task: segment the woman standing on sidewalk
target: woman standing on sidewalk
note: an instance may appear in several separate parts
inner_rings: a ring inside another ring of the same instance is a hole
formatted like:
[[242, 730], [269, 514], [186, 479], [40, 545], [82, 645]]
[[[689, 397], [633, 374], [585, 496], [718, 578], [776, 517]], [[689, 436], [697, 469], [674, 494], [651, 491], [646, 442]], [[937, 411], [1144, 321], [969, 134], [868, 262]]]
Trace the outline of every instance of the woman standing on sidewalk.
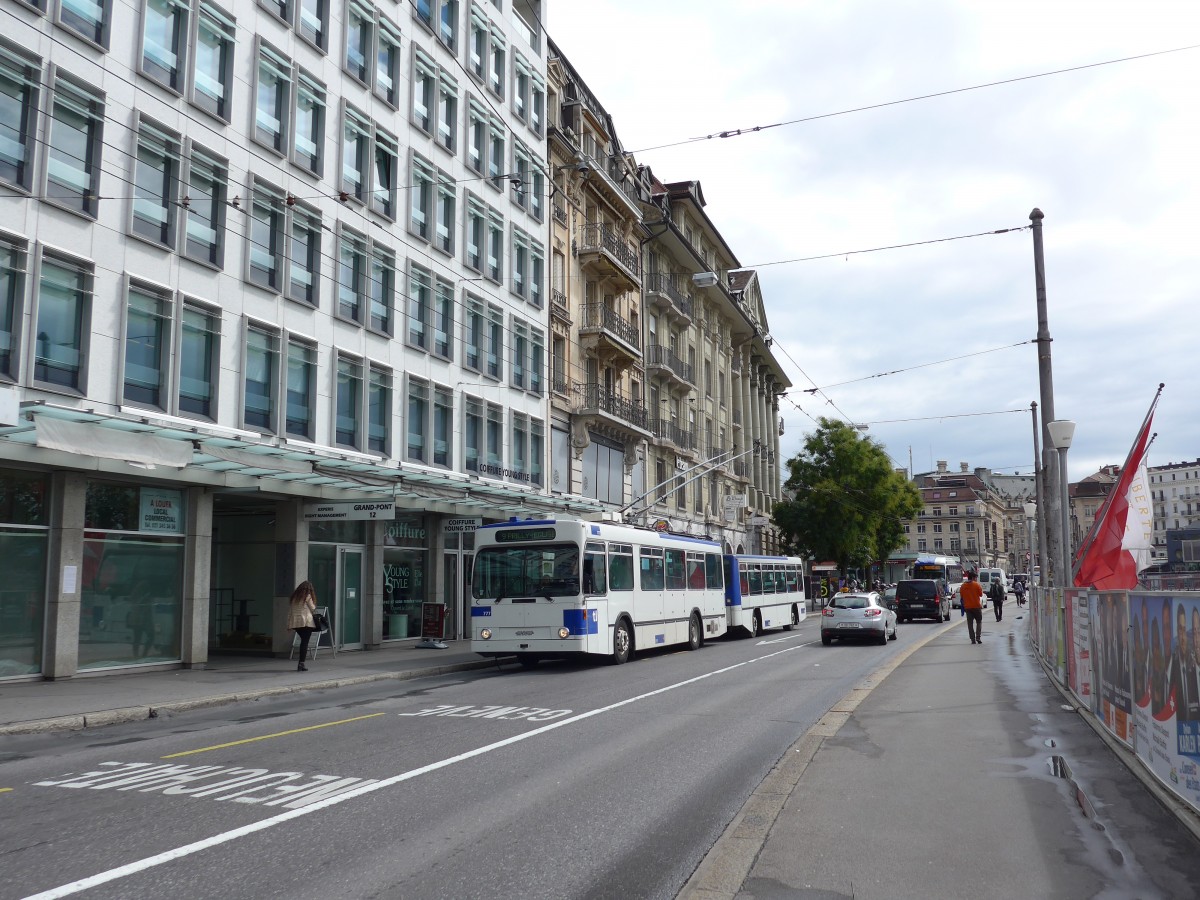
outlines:
[[298, 671], [307, 671], [305, 661], [311, 636], [315, 629], [313, 614], [316, 606], [315, 588], [310, 581], [306, 580], [298, 585], [290, 596], [287, 627], [300, 635], [300, 649]]

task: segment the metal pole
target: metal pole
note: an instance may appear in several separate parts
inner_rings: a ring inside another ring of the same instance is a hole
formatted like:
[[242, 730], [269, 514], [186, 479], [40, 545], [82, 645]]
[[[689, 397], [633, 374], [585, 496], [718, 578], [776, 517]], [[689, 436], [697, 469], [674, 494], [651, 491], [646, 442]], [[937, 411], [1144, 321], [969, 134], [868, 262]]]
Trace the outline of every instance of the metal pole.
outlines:
[[[1034, 449], [1036, 502], [1037, 506], [1036, 519], [1036, 532], [1038, 540], [1038, 553], [1040, 569], [1039, 573], [1040, 587], [1044, 589], [1049, 586], [1049, 562], [1047, 546], [1047, 539], [1046, 517], [1044, 504], [1045, 500], [1043, 487], [1042, 472], [1043, 467], [1040, 462], [1039, 436], [1037, 414], [1037, 402], [1032, 402], [1031, 407], [1033, 418], [1033, 435]], [[1030, 575], [1033, 582], [1033, 573], [1031, 569]]]
[[1069, 485], [1067, 461], [1068, 449], [1065, 447], [1058, 450], [1060, 461], [1060, 482], [1062, 486], [1062, 523], [1064, 538], [1064, 555], [1065, 565], [1062, 571], [1061, 584], [1065, 587], [1072, 587], [1072, 570], [1069, 538], [1070, 534], [1069, 517]]
[[[1036, 342], [1038, 350], [1042, 432], [1042, 472], [1045, 479], [1045, 495], [1046, 509], [1043, 519], [1046, 526], [1050, 562], [1053, 566], [1055, 582], [1065, 583], [1061, 574], [1065, 568], [1064, 533], [1060, 508], [1062, 494], [1048, 424], [1055, 419], [1051, 348], [1052, 341], [1048, 325], [1042, 230], [1043, 212], [1035, 207], [1029, 215], [1033, 240], [1038, 327]], [[1048, 561], [1044, 559], [1043, 564], [1044, 569]]]

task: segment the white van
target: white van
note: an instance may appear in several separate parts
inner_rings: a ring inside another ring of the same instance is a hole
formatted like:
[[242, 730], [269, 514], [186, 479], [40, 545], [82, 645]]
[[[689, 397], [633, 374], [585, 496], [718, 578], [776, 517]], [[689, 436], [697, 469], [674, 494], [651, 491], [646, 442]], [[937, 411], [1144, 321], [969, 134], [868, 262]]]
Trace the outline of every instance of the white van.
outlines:
[[978, 573], [980, 584], [984, 591], [985, 598], [993, 581], [998, 581], [1004, 589], [1007, 595], [1010, 589], [1005, 572], [1001, 569], [997, 568], [981, 568]]

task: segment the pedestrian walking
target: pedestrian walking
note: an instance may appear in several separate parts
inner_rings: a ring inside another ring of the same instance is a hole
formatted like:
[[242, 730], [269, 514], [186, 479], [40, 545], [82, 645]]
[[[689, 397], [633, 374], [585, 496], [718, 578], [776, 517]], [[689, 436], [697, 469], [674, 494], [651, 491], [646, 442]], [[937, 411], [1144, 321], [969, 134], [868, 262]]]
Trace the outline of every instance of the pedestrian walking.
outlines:
[[967, 620], [969, 636], [973, 644], [981, 643], [982, 637], [982, 621], [983, 589], [976, 579], [975, 571], [968, 571], [964, 574], [966, 579], [960, 590], [960, 602]]
[[310, 581], [305, 580], [298, 585], [290, 596], [287, 627], [300, 636], [300, 648], [298, 671], [307, 671], [305, 661], [311, 636], [315, 630], [315, 623], [313, 615], [316, 605], [315, 589]]
[[1014, 591], [1016, 600], [1018, 607], [1023, 607], [1025, 604], [1025, 585], [1023, 580], [1016, 580], [1014, 587]]
[[1003, 613], [1003, 605], [1006, 598], [1006, 592], [1003, 584], [993, 576], [988, 592], [988, 596], [993, 606], [996, 622], [1001, 621]]

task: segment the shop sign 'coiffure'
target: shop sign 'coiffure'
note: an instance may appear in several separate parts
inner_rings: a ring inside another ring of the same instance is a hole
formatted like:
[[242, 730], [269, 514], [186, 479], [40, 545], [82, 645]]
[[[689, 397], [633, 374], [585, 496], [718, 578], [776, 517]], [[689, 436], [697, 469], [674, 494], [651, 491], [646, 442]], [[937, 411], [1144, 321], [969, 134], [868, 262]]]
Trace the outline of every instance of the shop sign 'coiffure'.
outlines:
[[379, 502], [342, 502], [306, 504], [303, 511], [303, 518], [307, 521], [350, 521], [384, 519], [391, 520], [394, 515], [394, 501], [381, 501]]

